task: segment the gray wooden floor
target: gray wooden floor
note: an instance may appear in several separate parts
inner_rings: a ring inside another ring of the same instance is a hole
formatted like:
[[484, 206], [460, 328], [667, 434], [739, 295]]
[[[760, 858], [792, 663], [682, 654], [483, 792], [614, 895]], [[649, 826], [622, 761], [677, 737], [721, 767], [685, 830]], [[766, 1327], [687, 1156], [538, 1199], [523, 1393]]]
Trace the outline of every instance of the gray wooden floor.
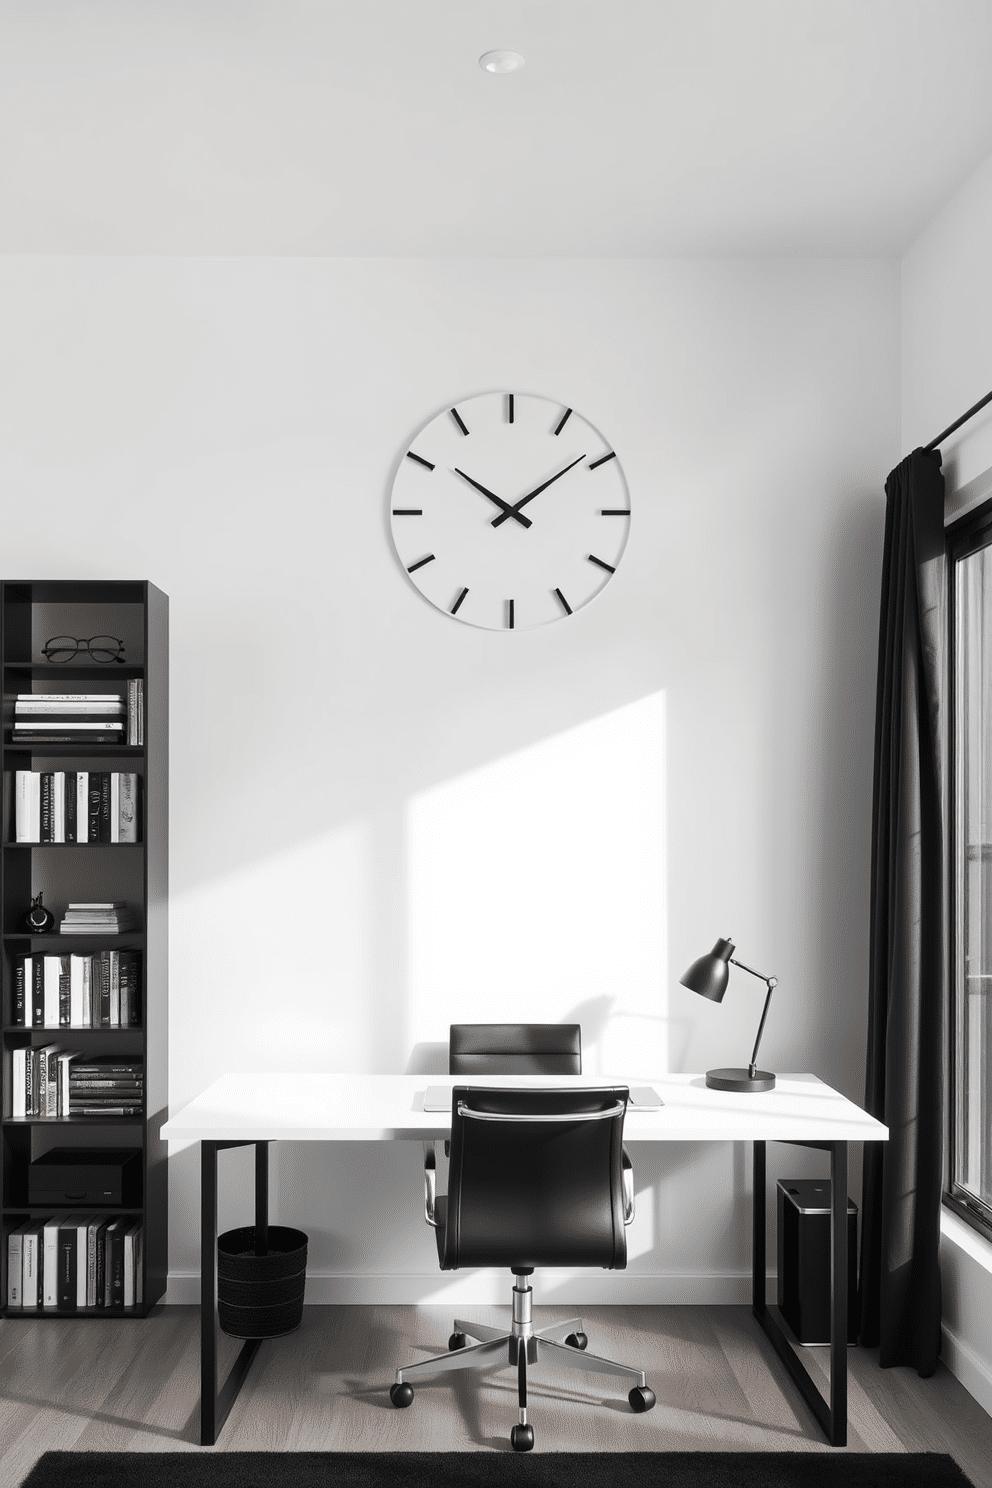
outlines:
[[[5, 1321], [0, 1324], [0, 1488], [15, 1488], [41, 1453], [49, 1449], [130, 1451], [225, 1450], [508, 1450], [508, 1432], [516, 1417], [515, 1378], [508, 1370], [421, 1386], [410, 1409], [395, 1411], [387, 1396], [396, 1366], [444, 1349], [452, 1320], [446, 1308], [308, 1307], [299, 1332], [263, 1345], [216, 1449], [198, 1447], [198, 1314], [194, 1308], [162, 1308], [143, 1322]], [[590, 1350], [644, 1368], [659, 1403], [648, 1415], [633, 1416], [624, 1389], [596, 1376], [536, 1371], [531, 1377], [530, 1412], [538, 1450], [735, 1450], [828, 1451], [747, 1307], [586, 1308]], [[874, 1352], [850, 1349], [850, 1451], [949, 1451], [979, 1488], [992, 1488], [992, 1421], [944, 1367], [928, 1381], [905, 1369], [879, 1370]], [[499, 1309], [463, 1309], [472, 1318], [500, 1325], [507, 1315]], [[537, 1326], [569, 1315], [561, 1309], [543, 1308]], [[825, 1376], [827, 1351], [807, 1350]], [[228, 1358], [238, 1346], [225, 1338]]]

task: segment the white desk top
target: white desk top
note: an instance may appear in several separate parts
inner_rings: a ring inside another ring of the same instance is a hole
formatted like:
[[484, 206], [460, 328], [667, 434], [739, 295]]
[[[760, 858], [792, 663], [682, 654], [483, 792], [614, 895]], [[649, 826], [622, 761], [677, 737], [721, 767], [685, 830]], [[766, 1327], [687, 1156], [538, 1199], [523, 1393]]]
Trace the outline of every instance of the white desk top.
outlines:
[[736, 1140], [887, 1141], [888, 1129], [812, 1074], [780, 1074], [772, 1092], [739, 1094], [708, 1089], [701, 1073], [604, 1077], [495, 1076], [470, 1080], [449, 1076], [255, 1072], [224, 1074], [162, 1127], [162, 1138], [173, 1141], [217, 1140], [379, 1141], [444, 1137], [450, 1124], [443, 1113], [425, 1113], [424, 1095], [429, 1086], [464, 1084], [497, 1087], [652, 1085], [665, 1104], [658, 1110], [627, 1111], [624, 1128], [625, 1141], [725, 1141]]

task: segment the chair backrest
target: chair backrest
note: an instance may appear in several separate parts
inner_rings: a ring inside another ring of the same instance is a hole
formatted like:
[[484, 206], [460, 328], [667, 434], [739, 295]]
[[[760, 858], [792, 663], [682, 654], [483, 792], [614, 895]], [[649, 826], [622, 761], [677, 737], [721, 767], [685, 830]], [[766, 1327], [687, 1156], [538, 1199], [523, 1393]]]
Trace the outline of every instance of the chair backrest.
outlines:
[[586, 1266], [623, 1269], [626, 1264], [622, 1171], [623, 1122], [629, 1092], [624, 1086], [589, 1089], [481, 1089], [458, 1085], [453, 1088], [449, 1170], [443, 1270], [467, 1266], [533, 1267], [540, 1266]]
[[471, 1077], [495, 1074], [528, 1074], [551, 1075], [581, 1074], [581, 1029], [579, 1024], [454, 1024], [450, 1027], [449, 1050], [449, 1074]]

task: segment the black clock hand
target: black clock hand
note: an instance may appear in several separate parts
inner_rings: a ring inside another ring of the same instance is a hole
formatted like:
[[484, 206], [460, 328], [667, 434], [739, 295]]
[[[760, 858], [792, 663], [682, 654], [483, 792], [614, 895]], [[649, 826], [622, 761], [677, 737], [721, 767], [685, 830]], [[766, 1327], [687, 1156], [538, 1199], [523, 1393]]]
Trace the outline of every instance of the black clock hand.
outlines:
[[461, 477], [500, 508], [502, 513], [498, 521], [503, 521], [508, 517], [513, 516], [522, 526], [529, 527], [533, 524], [530, 519], [519, 514], [511, 504], [498, 497], [459, 468], [454, 467], [454, 472]]
[[510, 516], [514, 516], [520, 521], [520, 509], [527, 504], [585, 458], [584, 454], [578, 457], [563, 469], [530, 492], [519, 501], [511, 506], [499, 516], [492, 520], [492, 526], [498, 526]]

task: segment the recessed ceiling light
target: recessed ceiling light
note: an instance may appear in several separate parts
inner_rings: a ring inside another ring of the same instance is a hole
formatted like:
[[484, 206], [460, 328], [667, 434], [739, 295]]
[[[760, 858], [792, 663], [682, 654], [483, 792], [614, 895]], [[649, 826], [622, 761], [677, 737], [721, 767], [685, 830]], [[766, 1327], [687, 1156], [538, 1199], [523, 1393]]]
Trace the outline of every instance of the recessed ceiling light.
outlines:
[[514, 72], [523, 68], [525, 64], [525, 59], [520, 53], [509, 50], [500, 49], [487, 52], [479, 58], [479, 65], [488, 72], [495, 74], [502, 74]]

